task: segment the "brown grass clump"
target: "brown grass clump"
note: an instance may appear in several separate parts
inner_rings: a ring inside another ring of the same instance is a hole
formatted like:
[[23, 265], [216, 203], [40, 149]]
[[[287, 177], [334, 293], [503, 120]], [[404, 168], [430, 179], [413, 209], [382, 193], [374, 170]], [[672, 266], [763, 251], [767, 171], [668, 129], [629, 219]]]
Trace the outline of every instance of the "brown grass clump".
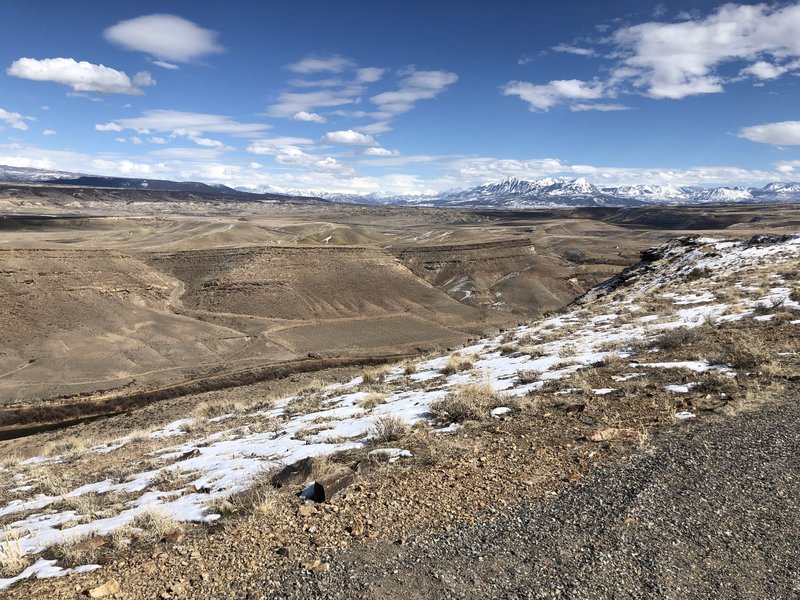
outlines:
[[480, 384], [469, 384], [461, 386], [443, 398], [432, 403], [431, 412], [439, 421], [461, 422], [471, 420], [485, 420], [489, 415], [490, 410], [500, 404], [500, 400], [492, 387], [487, 383]]
[[387, 375], [391, 370], [391, 366], [387, 365], [366, 369], [362, 373], [362, 377], [364, 385], [374, 385], [382, 383], [385, 379]]
[[370, 392], [359, 401], [359, 404], [363, 409], [368, 411], [385, 402], [386, 398], [385, 394], [380, 393], [376, 392]]
[[451, 354], [447, 363], [442, 370], [442, 373], [446, 375], [450, 375], [460, 371], [468, 370], [474, 367], [474, 360], [470, 357], [465, 357], [458, 354]]
[[407, 360], [403, 363], [403, 367], [405, 375], [411, 375], [416, 373], [417, 368], [415, 362], [411, 360]]
[[652, 348], [659, 348], [663, 350], [673, 350], [682, 348], [696, 341], [702, 337], [702, 333], [698, 328], [678, 327], [664, 332], [652, 340], [648, 345]]
[[171, 516], [154, 508], [150, 508], [136, 516], [131, 525], [135, 529], [141, 530], [138, 537], [145, 540], [156, 542], [161, 540], [168, 535], [183, 530], [184, 525], [176, 520]]
[[8, 528], [3, 533], [0, 543], [0, 576], [7, 577], [12, 577], [17, 575], [27, 567], [30, 563], [30, 559], [23, 555], [18, 533], [15, 530]]
[[501, 355], [508, 355], [513, 354], [519, 351], [519, 345], [513, 342], [511, 343], [502, 344], [499, 348]]
[[96, 545], [89, 542], [94, 536], [90, 534], [78, 535], [73, 535], [69, 536], [62, 534], [62, 541], [48, 549], [47, 554], [51, 555], [63, 565], [69, 567], [94, 563], [97, 559], [100, 553], [100, 548], [103, 544]]
[[393, 415], [385, 415], [377, 419], [370, 432], [373, 443], [378, 444], [397, 441], [405, 437], [409, 432], [409, 428], [403, 420]]
[[541, 375], [540, 371], [532, 370], [518, 370], [517, 373], [517, 377], [518, 383], [523, 385], [533, 383], [538, 381]]

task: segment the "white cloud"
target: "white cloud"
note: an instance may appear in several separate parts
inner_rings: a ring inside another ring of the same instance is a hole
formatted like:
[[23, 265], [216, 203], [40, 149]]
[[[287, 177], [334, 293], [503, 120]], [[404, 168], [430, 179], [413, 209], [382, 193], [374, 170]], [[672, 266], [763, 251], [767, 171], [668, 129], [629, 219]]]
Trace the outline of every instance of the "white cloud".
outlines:
[[752, 141], [757, 142], [782, 146], [789, 145], [800, 145], [800, 121], [784, 121], [782, 122], [769, 123], [747, 127], [740, 130], [739, 136]]
[[180, 68], [178, 65], [164, 61], [158, 60], [154, 60], [151, 62], [157, 66], [170, 70], [177, 70]]
[[372, 135], [383, 133], [390, 131], [392, 128], [389, 121], [379, 121], [365, 125], [357, 126], [358, 131], [365, 134]]
[[363, 154], [367, 156], [392, 156], [397, 153], [393, 151], [382, 147], [371, 147], [364, 150]]
[[103, 124], [96, 124], [95, 127], [96, 131], [109, 132], [107, 131], [119, 132], [123, 131], [123, 127], [113, 122]]
[[[612, 47], [601, 55], [612, 61], [608, 68], [610, 75], [604, 82], [584, 83], [580, 91], [585, 91], [594, 95], [586, 97], [557, 88], [566, 81], [560, 80], [541, 85], [513, 80], [503, 87], [503, 94], [518, 96], [529, 103], [531, 110], [546, 110], [561, 103], [574, 99], [614, 98], [623, 93], [640, 93], [655, 99], [680, 99], [694, 95], [722, 93], [727, 85], [751, 76], [761, 81], [776, 79], [787, 73], [800, 74], [800, 3], [788, 5], [769, 4], [746, 5], [726, 4], [707, 15], [680, 13], [678, 22], [648, 22], [620, 28], [604, 39], [595, 41], [594, 45], [604, 44]], [[590, 57], [601, 57], [597, 49], [559, 43], [552, 50]], [[572, 110], [619, 110], [620, 104], [577, 103], [572, 106]], [[726, 75], [731, 65], [739, 70], [739, 76]], [[576, 84], [580, 80], [565, 80]], [[598, 27], [599, 32], [608, 28]]]
[[251, 136], [260, 134], [271, 126], [263, 123], [240, 123], [227, 116], [210, 114], [158, 109], [145, 111], [139, 117], [118, 119], [106, 124], [99, 124], [95, 126], [98, 131], [121, 131], [125, 129], [131, 129], [143, 134], [151, 131], [172, 133], [177, 131], [179, 135], [186, 135], [199, 136], [204, 133], [213, 133], [240, 136]]
[[353, 130], [344, 130], [340, 131], [334, 131], [326, 133], [321, 139], [322, 143], [353, 145], [375, 145], [377, 142], [373, 137]]
[[341, 106], [355, 103], [362, 90], [360, 86], [349, 86], [344, 88], [335, 90], [320, 90], [309, 92], [284, 92], [279, 95], [277, 103], [270, 106], [267, 112], [270, 116], [290, 118], [299, 113], [305, 112], [312, 113], [316, 108]]
[[325, 123], [326, 119], [320, 115], [316, 113], [312, 113], [305, 111], [300, 111], [291, 116], [292, 120], [304, 122]]
[[197, 136], [188, 136], [188, 138], [196, 144], [200, 146], [210, 147], [215, 148], [221, 148], [225, 145], [221, 141], [203, 137]]
[[307, 57], [295, 63], [288, 65], [287, 68], [292, 71], [303, 74], [309, 74], [323, 72], [339, 73], [354, 66], [353, 61], [338, 55], [323, 58], [317, 57]]
[[167, 143], [167, 141], [164, 137], [153, 136], [148, 139], [149, 142], [162, 145]]
[[144, 142], [140, 137], [136, 136], [132, 136], [129, 141], [135, 145], [142, 145]]
[[630, 107], [622, 104], [612, 103], [578, 103], [570, 106], [570, 110], [574, 112], [591, 111], [609, 112], [630, 110]]
[[311, 80], [299, 78], [292, 79], [288, 82], [290, 86], [305, 88], [335, 87], [344, 85], [344, 80], [338, 77], [330, 77], [332, 78], [316, 79]]
[[104, 37], [108, 41], [129, 50], [139, 51], [150, 55], [158, 59], [153, 63], [169, 69], [177, 66], [172, 63], [184, 63], [197, 60], [207, 55], [221, 52], [225, 49], [218, 44], [216, 32], [201, 27], [193, 22], [178, 16], [166, 14], [153, 14], [122, 21], [105, 30]]
[[43, 136], [52, 136], [57, 135], [57, 132], [55, 130], [49, 129], [45, 129], [42, 133]]
[[382, 68], [372, 67], [359, 68], [356, 75], [358, 82], [371, 83], [379, 81], [382, 77], [386, 70]]
[[210, 161], [217, 160], [223, 152], [220, 149], [214, 148], [180, 147], [171, 147], [169, 148], [162, 148], [150, 151], [147, 155], [160, 159], [181, 160], [202, 161]]
[[255, 154], [273, 155], [280, 152], [282, 148], [290, 147], [307, 146], [313, 145], [314, 141], [308, 138], [285, 136], [280, 137], [264, 138], [252, 141], [246, 148], [246, 151]]
[[503, 94], [517, 96], [528, 103], [531, 111], [545, 111], [563, 102], [570, 100], [592, 100], [602, 98], [604, 94], [604, 85], [599, 82], [590, 82], [574, 79], [569, 80], [555, 80], [543, 85], [538, 85], [521, 81], [512, 81], [503, 86]]
[[458, 77], [455, 73], [444, 71], [418, 71], [412, 67], [401, 72], [404, 77], [400, 82], [400, 86], [398, 90], [386, 92], [371, 97], [371, 101], [379, 107], [380, 111], [393, 115], [399, 114], [411, 110], [417, 101], [434, 98], [449, 86], [457, 81]]
[[580, 56], [591, 57], [597, 56], [597, 52], [593, 49], [574, 46], [566, 44], [559, 44], [552, 47], [552, 50], [563, 53], [567, 53]]
[[787, 174], [793, 173], [797, 170], [800, 170], [800, 160], [795, 160], [791, 161], [783, 161], [776, 164], [775, 167], [776, 171]]
[[615, 82], [628, 81], [651, 97], [678, 99], [691, 95], [722, 92], [725, 79], [718, 71], [720, 66], [737, 61], [750, 62], [750, 73], [758, 76], [767, 72], [764, 58], [770, 56], [779, 61], [800, 57], [800, 4], [784, 6], [763, 4], [753, 5], [725, 4], [712, 14], [702, 19], [695, 18], [676, 23], [645, 23], [620, 29], [613, 34], [612, 38], [622, 56], [622, 61], [612, 78]]
[[38, 60], [31, 58], [20, 58], [12, 63], [5, 73], [11, 76], [38, 81], [48, 81], [67, 85], [75, 92], [95, 92], [111, 94], [141, 95], [145, 92], [140, 88], [156, 84], [147, 72], [141, 72], [134, 75], [133, 80], [125, 73], [112, 68], [83, 61], [78, 62], [71, 58], [54, 58]]
[[19, 113], [7, 111], [1, 108], [0, 109], [0, 121], [7, 123], [10, 126], [15, 129], [26, 131], [29, 127], [25, 121], [25, 117]]
[[759, 61], [741, 70], [741, 75], [750, 75], [762, 80], [768, 80], [775, 79], [788, 72], [797, 69], [800, 65], [800, 61], [796, 61], [783, 65], [779, 65], [764, 61]]

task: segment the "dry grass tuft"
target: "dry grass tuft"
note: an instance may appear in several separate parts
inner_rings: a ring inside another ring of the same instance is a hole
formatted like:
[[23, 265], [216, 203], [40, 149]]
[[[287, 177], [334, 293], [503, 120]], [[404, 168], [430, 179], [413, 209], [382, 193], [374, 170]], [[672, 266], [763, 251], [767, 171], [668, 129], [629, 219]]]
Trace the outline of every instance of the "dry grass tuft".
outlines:
[[386, 398], [385, 394], [380, 393], [376, 392], [370, 392], [359, 401], [359, 404], [363, 409], [368, 411], [385, 402]]
[[3, 533], [0, 542], [0, 576], [7, 577], [12, 577], [17, 575], [27, 567], [30, 563], [30, 559], [23, 555], [18, 533], [14, 529], [6, 528]]
[[682, 348], [699, 340], [702, 336], [702, 332], [697, 328], [678, 327], [664, 332], [652, 340], [649, 345], [652, 348], [659, 348], [663, 350], [673, 350]]
[[99, 546], [86, 543], [94, 536], [91, 534], [81, 534], [68, 535], [62, 534], [62, 541], [48, 549], [48, 553], [58, 560], [64, 566], [70, 567], [94, 563], [97, 559], [100, 552]]
[[474, 367], [474, 358], [461, 356], [458, 353], [450, 355], [447, 363], [442, 370], [442, 373], [446, 375], [450, 375], [461, 371], [468, 370]]
[[539, 381], [541, 374], [539, 371], [533, 370], [518, 370], [517, 373], [517, 379], [518, 383], [523, 385], [533, 383]]
[[405, 375], [411, 375], [416, 373], [417, 367], [415, 362], [411, 360], [407, 360], [403, 363], [403, 367]]
[[364, 385], [370, 386], [379, 384], [383, 382], [388, 374], [391, 370], [391, 366], [387, 365], [383, 365], [383, 366], [366, 369], [362, 372], [362, 377]]
[[371, 430], [370, 436], [374, 444], [378, 444], [397, 441], [407, 436], [410, 430], [406, 423], [401, 419], [393, 415], [385, 415], [377, 419]]
[[145, 540], [156, 542], [161, 541], [165, 536], [184, 530], [184, 525], [176, 520], [170, 515], [155, 508], [150, 508], [136, 516], [131, 525], [134, 528], [140, 530], [138, 537]]
[[491, 385], [487, 383], [464, 385], [449, 393], [443, 399], [433, 402], [431, 406], [431, 412], [438, 420], [443, 421], [461, 422], [471, 420], [483, 420], [487, 419], [492, 408], [500, 404], [500, 400]]

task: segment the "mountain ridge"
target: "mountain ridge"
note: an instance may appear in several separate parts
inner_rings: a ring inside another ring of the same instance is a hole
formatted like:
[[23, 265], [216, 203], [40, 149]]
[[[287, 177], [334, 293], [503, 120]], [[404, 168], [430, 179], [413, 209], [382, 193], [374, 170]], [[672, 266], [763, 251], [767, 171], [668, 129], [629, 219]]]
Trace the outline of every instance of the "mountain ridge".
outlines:
[[800, 182], [772, 182], [760, 187], [721, 186], [712, 188], [697, 186], [680, 186], [653, 184], [629, 184], [617, 186], [599, 186], [582, 177], [573, 179], [548, 177], [530, 180], [512, 177], [464, 189], [457, 188], [434, 194], [396, 194], [385, 192], [362, 194], [339, 193], [320, 190], [283, 190], [269, 185], [251, 186], [230, 186], [189, 181], [182, 182], [158, 179], [100, 176], [62, 171], [0, 165], [0, 182], [7, 183], [72, 185], [79, 186], [215, 193], [225, 196], [260, 195], [319, 198], [335, 202], [358, 204], [467, 208], [523, 209], [528, 208], [589, 207], [630, 206], [800, 202]]

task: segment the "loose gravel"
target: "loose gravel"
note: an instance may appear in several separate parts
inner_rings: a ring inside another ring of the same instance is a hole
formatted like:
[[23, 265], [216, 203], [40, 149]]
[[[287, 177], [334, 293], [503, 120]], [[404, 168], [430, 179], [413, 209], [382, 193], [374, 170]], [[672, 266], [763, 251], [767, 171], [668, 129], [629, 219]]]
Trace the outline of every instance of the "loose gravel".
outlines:
[[656, 436], [648, 449], [629, 456], [622, 464], [610, 464], [597, 468], [571, 488], [548, 500], [526, 502], [473, 526], [458, 528], [449, 533], [419, 536], [399, 545], [379, 543], [341, 551], [332, 561], [329, 573], [289, 572], [265, 585], [265, 597], [310, 598], [688, 598], [800, 598], [800, 395], [796, 386], [791, 397], [753, 412]]

